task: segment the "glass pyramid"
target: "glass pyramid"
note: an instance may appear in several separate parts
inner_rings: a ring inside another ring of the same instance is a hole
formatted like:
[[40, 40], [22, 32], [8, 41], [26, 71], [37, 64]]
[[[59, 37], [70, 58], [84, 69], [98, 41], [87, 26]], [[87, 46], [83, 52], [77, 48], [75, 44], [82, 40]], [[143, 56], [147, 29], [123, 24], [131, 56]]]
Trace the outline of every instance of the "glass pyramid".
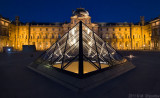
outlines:
[[38, 66], [45, 66], [47, 67], [54, 68], [61, 71], [71, 73], [81, 77], [85, 76], [84, 75], [96, 72], [100, 72], [102, 70], [107, 69], [118, 64], [120, 64], [125, 62], [128, 61], [124, 58], [118, 53], [110, 46], [106, 43], [94, 32], [86, 25], [80, 21], [80, 22], [73, 27], [73, 28], [54, 44], [37, 59], [34, 63], [36, 63], [35, 67]]

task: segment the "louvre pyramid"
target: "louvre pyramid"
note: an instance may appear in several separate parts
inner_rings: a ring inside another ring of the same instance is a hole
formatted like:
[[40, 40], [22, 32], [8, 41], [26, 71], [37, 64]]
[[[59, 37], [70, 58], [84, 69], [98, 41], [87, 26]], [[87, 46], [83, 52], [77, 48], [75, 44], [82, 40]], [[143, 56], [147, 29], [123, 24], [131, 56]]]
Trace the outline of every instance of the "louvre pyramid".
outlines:
[[63, 35], [61, 39], [60, 39], [54, 44], [46, 51], [36, 60], [31, 64], [31, 67], [36, 68], [40, 66], [43, 66], [43, 68], [49, 68], [58, 70], [66, 73], [73, 74], [74, 74], [74, 76], [82, 77], [88, 74], [93, 73], [97, 73], [102, 71], [103, 70], [108, 69], [119, 64], [126, 62], [127, 60], [124, 58], [118, 53], [109, 45], [105, 42], [94, 32], [86, 25], [82, 22], [81, 21], [75, 25], [69, 32]]

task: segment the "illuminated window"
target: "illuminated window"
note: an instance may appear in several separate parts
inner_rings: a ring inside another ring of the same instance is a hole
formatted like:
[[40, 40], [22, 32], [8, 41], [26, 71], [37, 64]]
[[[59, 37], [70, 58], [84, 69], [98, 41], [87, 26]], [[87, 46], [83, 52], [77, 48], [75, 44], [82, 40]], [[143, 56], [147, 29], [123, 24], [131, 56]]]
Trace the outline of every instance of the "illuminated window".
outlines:
[[4, 21], [1, 21], [1, 24], [4, 25]]
[[5, 23], [5, 26], [8, 26], [8, 23]]
[[39, 35], [40, 40], [41, 39], [41, 35]]
[[108, 39], [109, 38], [109, 34], [106, 34], [106, 38]]
[[61, 35], [59, 33], [58, 38], [61, 38]]
[[52, 31], [54, 31], [54, 28], [52, 28]]
[[54, 38], [54, 34], [52, 34], [52, 38]]
[[120, 33], [119, 38], [121, 38], [121, 34]]
[[156, 25], [159, 25], [159, 22], [156, 22]]
[[46, 28], [46, 31], [48, 31], [48, 28]]
[[116, 38], [115, 34], [113, 34], [113, 38]]
[[106, 31], [108, 31], [108, 28], [106, 28]]
[[40, 31], [42, 31], [42, 28], [40, 28]]
[[125, 43], [125, 47], [128, 47], [128, 43], [126, 41]]
[[138, 47], [138, 42], [136, 42], [136, 47]]
[[127, 34], [125, 34], [125, 38], [127, 39]]
[[33, 38], [34, 40], [34, 36], [33, 34]]
[[155, 26], [155, 23], [152, 23], [152, 26]]
[[125, 31], [127, 31], [127, 28], [125, 28]]

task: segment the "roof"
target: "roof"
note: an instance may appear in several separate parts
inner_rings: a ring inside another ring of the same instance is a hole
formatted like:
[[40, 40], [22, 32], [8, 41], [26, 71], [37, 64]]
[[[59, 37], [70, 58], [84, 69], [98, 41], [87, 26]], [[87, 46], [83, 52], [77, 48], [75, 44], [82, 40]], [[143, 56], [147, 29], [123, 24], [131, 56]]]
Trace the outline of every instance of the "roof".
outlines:
[[75, 16], [76, 15], [81, 17], [82, 16], [89, 16], [89, 12], [83, 8], [77, 8], [75, 12], [73, 9], [72, 15]]

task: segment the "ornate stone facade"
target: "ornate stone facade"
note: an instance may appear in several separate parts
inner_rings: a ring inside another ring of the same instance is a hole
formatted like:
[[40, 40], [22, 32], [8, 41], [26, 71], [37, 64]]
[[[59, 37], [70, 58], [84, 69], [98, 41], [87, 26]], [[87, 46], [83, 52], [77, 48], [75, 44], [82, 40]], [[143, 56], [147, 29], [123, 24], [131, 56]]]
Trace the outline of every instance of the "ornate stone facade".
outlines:
[[42, 50], [46, 50], [48, 48], [60, 38], [81, 20], [84, 23], [91, 29], [97, 33], [102, 39], [108, 43], [113, 47], [116, 49], [125, 50], [130, 50], [155, 49], [160, 49], [160, 46], [158, 46], [160, 43], [160, 17], [157, 18], [149, 22], [145, 22], [143, 17], [141, 17], [141, 21], [137, 24], [129, 23], [123, 22], [125, 23], [92, 23], [91, 21], [91, 17], [89, 16], [89, 12], [87, 11], [83, 8], [78, 8], [74, 11], [72, 11], [71, 21], [68, 23], [23, 23], [19, 21], [19, 17], [16, 17], [15, 21], [11, 22], [7, 19], [6, 19], [1, 16], [0, 19], [0, 51], [2, 51], [2, 47], [12, 47], [16, 50], [22, 50], [22, 46], [25, 45], [35, 45], [37, 50], [42, 51]]

